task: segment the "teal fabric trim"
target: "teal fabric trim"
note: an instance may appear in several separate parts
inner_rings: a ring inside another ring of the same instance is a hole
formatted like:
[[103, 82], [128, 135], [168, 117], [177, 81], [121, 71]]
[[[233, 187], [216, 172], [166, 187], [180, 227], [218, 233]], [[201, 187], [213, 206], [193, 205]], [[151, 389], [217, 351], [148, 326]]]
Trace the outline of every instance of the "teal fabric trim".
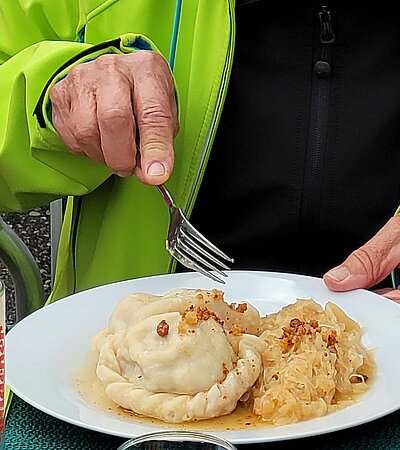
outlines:
[[178, 35], [181, 16], [182, 4], [182, 0], [177, 0], [176, 4], [176, 8], [172, 35], [170, 52], [169, 59], [169, 63], [171, 70], [172, 71], [173, 71], [175, 62], [176, 55], [176, 51]]
[[127, 47], [131, 49], [138, 50], [147, 50], [152, 51], [153, 49], [151, 45], [150, 44], [140, 37], [136, 37], [133, 41], [127, 42], [129, 43], [124, 44], [124, 47]]
[[76, 40], [77, 42], [84, 43], [85, 33], [85, 27], [83, 27], [78, 33]]

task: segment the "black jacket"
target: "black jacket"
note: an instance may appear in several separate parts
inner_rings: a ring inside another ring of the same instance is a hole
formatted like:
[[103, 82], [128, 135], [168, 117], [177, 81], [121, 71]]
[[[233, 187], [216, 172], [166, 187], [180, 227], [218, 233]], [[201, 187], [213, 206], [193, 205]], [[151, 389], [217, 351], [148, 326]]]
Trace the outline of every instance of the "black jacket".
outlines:
[[230, 86], [220, 124], [205, 176], [191, 220], [202, 232], [236, 260], [235, 268], [245, 268], [286, 271], [320, 276], [328, 269], [342, 262], [350, 252], [366, 242], [393, 214], [400, 201], [400, 30], [398, 13], [371, 6], [328, 6], [323, 12], [320, 6], [290, 6], [286, 3], [272, 7], [271, 2], [242, 0], [244, 4], [236, 8], [237, 38]]

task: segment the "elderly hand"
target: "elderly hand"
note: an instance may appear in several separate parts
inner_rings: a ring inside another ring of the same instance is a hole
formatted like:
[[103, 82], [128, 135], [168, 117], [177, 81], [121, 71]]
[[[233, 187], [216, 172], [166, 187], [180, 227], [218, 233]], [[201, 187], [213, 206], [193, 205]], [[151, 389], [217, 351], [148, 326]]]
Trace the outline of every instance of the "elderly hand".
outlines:
[[173, 140], [179, 129], [173, 78], [167, 63], [161, 55], [150, 51], [140, 51], [129, 54], [107, 54], [89, 62], [74, 66], [65, 78], [53, 86], [50, 92], [50, 99], [52, 103], [52, 117], [54, 125], [61, 138], [73, 153], [85, 155], [95, 161], [106, 165], [120, 176], [129, 176], [135, 174], [143, 183], [153, 185], [164, 183], [172, 172], [174, 161]]
[[[327, 272], [324, 276], [324, 281], [328, 288], [334, 291], [346, 291], [358, 288], [363, 288], [367, 289], [372, 287], [388, 276], [394, 268], [400, 267], [400, 216], [395, 216], [386, 223], [372, 239], [355, 251], [340, 265]], [[400, 290], [388, 288], [374, 291], [396, 301], [400, 303]]]

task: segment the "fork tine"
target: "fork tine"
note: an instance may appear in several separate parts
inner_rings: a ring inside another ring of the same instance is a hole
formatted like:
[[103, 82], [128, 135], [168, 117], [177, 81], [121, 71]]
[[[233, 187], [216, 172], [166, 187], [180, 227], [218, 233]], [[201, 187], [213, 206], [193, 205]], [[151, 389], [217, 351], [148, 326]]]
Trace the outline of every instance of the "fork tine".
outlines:
[[216, 271], [219, 275], [226, 277], [228, 276], [216, 266], [208, 261], [199, 254], [195, 252], [192, 248], [183, 241], [179, 235], [177, 237], [177, 246], [180, 250], [185, 252], [197, 262], [202, 264], [208, 270], [212, 270]]
[[192, 260], [179, 249], [175, 247], [170, 249], [171, 255], [178, 260], [181, 264], [190, 269], [194, 270], [215, 281], [226, 285], [225, 281], [212, 273], [206, 270], [196, 262]]
[[218, 266], [219, 266], [226, 270], [230, 270], [230, 266], [229, 268], [223, 261], [221, 261], [209, 252], [203, 247], [197, 243], [195, 239], [194, 240], [193, 235], [188, 234], [185, 229], [181, 228], [180, 230], [180, 234], [188, 244], [200, 253], [200, 255], [204, 256]]
[[183, 227], [188, 231], [206, 247], [209, 249], [214, 251], [217, 255], [226, 260], [232, 263], [235, 261], [233, 259], [229, 257], [213, 244], [198, 231], [188, 220], [181, 211], [183, 222]]

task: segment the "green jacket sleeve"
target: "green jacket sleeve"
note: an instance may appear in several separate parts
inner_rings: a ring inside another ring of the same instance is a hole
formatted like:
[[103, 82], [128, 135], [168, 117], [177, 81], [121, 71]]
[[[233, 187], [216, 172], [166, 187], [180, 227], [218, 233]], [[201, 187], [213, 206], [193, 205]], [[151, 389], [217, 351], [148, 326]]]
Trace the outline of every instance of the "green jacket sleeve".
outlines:
[[0, 6], [0, 102], [0, 212], [23, 211], [66, 195], [83, 195], [93, 190], [112, 174], [107, 168], [84, 157], [71, 154], [60, 139], [50, 121], [48, 93], [54, 83], [74, 65], [105, 53], [117, 53], [133, 51], [139, 48], [153, 48], [153, 44], [139, 35], [127, 34], [110, 41], [94, 45], [77, 42], [80, 28], [80, 13], [77, 0], [2, 0]]

